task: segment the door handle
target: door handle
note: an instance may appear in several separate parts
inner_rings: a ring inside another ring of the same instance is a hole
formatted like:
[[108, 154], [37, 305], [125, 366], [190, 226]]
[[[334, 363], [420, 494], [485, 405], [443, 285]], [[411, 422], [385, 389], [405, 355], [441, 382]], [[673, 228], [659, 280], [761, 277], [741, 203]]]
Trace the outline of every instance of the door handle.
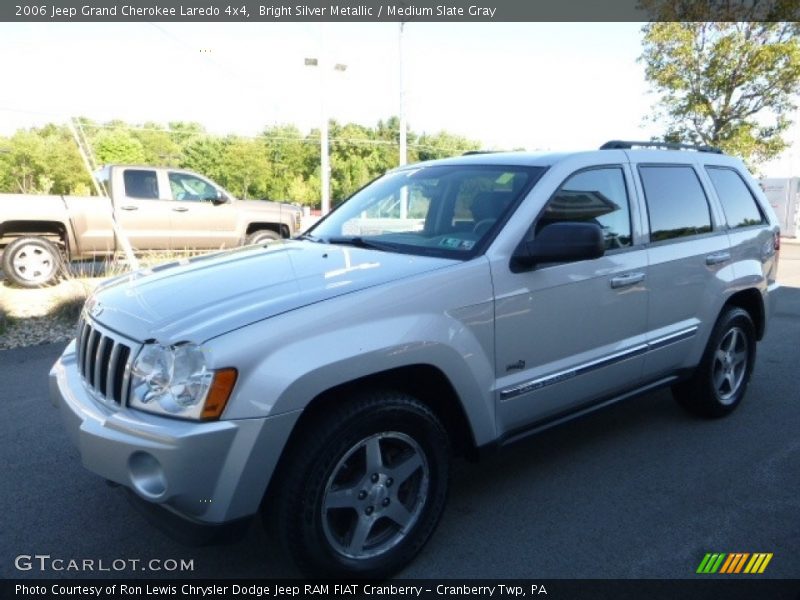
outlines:
[[636, 272], [634, 273], [630, 273], [614, 277], [610, 281], [611, 287], [615, 289], [626, 287], [640, 283], [645, 279], [645, 274], [640, 272]]
[[176, 207], [172, 208], [173, 211], [178, 212], [187, 212], [189, 209], [186, 207], [184, 207], [180, 206], [182, 207]]
[[126, 205], [119, 207], [123, 210], [130, 211], [138, 210], [138, 206], [130, 205]]
[[724, 263], [730, 260], [731, 256], [730, 252], [724, 251], [722, 252], [715, 253], [706, 256], [706, 264], [710, 266]]

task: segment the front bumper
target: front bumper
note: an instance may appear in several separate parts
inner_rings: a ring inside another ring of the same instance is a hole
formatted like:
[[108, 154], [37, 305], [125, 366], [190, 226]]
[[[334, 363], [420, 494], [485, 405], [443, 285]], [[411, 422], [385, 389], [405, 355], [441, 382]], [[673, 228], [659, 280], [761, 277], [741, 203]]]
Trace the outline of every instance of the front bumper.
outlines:
[[124, 407], [110, 406], [95, 399], [87, 390], [78, 372], [73, 341], [54, 365], [49, 376], [51, 401], [59, 407], [69, 436], [77, 446], [84, 466], [104, 478], [128, 488], [144, 501], [160, 505], [181, 517], [202, 524], [219, 524], [251, 516], [257, 512], [268, 483], [291, 431], [299, 415], [299, 411], [265, 418], [207, 422], [194, 422], [157, 416]]

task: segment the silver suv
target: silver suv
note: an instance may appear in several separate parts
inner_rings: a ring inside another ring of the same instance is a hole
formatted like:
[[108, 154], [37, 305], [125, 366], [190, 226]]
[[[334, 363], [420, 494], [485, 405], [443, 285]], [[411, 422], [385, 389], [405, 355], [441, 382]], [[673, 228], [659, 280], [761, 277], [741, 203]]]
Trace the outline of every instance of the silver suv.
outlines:
[[421, 549], [439, 521], [446, 500], [451, 456], [473, 457], [602, 406], [666, 385], [684, 408], [707, 418], [727, 415], [742, 402], [775, 296], [779, 233], [773, 211], [741, 162], [709, 148], [631, 149], [645, 144], [613, 141], [597, 151], [563, 154], [483, 153], [398, 168], [361, 190], [300, 238], [280, 245], [258, 245], [177, 262], [108, 281], [86, 303], [77, 335], [49, 374], [52, 394], [88, 469], [124, 488], [159, 521], [180, 533], [226, 532], [259, 512], [300, 566], [308, 573], [383, 577], [399, 569]]

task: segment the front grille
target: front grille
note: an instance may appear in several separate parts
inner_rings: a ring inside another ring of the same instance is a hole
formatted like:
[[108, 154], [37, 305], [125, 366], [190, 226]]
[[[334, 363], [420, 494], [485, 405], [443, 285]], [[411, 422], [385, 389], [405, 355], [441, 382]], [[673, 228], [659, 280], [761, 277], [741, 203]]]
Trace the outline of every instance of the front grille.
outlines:
[[102, 331], [87, 320], [82, 319], [79, 324], [76, 342], [78, 370], [86, 385], [97, 395], [120, 406], [127, 396], [130, 379], [130, 363], [132, 359], [132, 347], [117, 337]]

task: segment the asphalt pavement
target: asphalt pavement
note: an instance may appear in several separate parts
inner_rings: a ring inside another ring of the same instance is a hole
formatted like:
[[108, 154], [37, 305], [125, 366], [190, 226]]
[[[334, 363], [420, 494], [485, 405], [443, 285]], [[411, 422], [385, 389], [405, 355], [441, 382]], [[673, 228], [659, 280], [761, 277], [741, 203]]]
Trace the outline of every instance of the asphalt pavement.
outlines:
[[[678, 408], [666, 390], [646, 395], [529, 439], [478, 464], [456, 463], [449, 501], [441, 525], [419, 557], [400, 575], [404, 577], [595, 578], [691, 578], [706, 552], [770, 552], [775, 554], [763, 577], [800, 578], [800, 286], [800, 245], [784, 246], [783, 279], [793, 286], [780, 289], [777, 309], [759, 353], [747, 398], [733, 416], [711, 422], [690, 417]], [[123, 495], [81, 467], [78, 453], [64, 434], [59, 414], [48, 399], [46, 374], [64, 344], [0, 351], [0, 440], [2, 444], [0, 515], [0, 575], [4, 577], [179, 576], [192, 577], [292, 577], [298, 574], [256, 521], [242, 541], [223, 547], [187, 547], [171, 540], [150, 525], [128, 504]], [[102, 561], [107, 567], [117, 560], [192, 560], [194, 571], [181, 573], [126, 570], [109, 572], [16, 570], [15, 556], [49, 554], [52, 558]]]

